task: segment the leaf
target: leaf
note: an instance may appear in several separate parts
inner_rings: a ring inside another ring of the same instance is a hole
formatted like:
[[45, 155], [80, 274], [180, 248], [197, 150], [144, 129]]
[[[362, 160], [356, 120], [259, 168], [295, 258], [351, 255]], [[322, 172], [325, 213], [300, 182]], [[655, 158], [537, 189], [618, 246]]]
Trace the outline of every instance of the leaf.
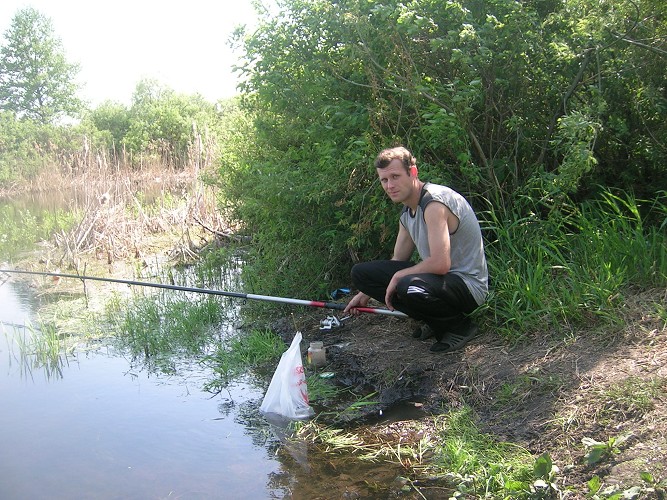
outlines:
[[548, 484], [547, 482], [541, 479], [537, 479], [539, 480], [534, 481], [533, 486], [534, 486], [536, 490], [542, 490], [547, 489], [549, 485]]
[[602, 485], [602, 482], [599, 476], [595, 475], [587, 482], [588, 490], [589, 488], [589, 493], [593, 494], [597, 493], [600, 489]]
[[646, 471], [642, 472], [640, 474], [641, 479], [648, 483], [653, 484], [655, 481], [654, 476], [650, 473]]
[[548, 453], [544, 453], [536, 459], [534, 467], [534, 473], [535, 477], [544, 479], [548, 479], [553, 467], [553, 463]]
[[583, 439], [582, 437], [582, 444], [587, 447], [600, 446], [605, 446], [605, 443], [600, 442], [588, 437], [584, 437]]
[[587, 465], [592, 465], [598, 463], [602, 458], [606, 449], [606, 448], [597, 446], [592, 448], [586, 455], [586, 461]]
[[622, 498], [633, 499], [638, 497], [641, 493], [641, 488], [638, 486], [634, 486], [622, 492]]

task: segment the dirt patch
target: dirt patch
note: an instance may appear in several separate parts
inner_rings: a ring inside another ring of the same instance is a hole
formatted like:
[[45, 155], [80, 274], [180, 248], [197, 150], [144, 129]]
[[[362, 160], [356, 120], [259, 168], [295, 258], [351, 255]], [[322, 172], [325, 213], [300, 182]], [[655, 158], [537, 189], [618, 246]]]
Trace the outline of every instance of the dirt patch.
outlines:
[[[357, 413], [347, 424], [357, 423], [378, 416], [379, 410], [388, 411], [399, 402], [420, 401], [426, 413], [437, 414], [466, 404], [475, 410], [480, 428], [500, 440], [519, 444], [535, 455], [547, 452], [559, 468], [560, 488], [572, 488], [570, 499], [587, 491], [586, 482], [596, 475], [606, 484], [625, 488], [635, 485], [649, 486], [639, 475], [647, 471], [656, 481], [667, 479], [667, 325], [662, 311], [667, 300], [667, 290], [659, 289], [632, 295], [626, 301], [624, 325], [597, 330], [576, 332], [569, 338], [556, 338], [544, 332], [513, 346], [493, 333], [488, 325], [483, 325], [483, 332], [461, 351], [443, 354], [430, 352], [431, 340], [423, 341], [412, 338], [412, 332], [418, 325], [416, 321], [377, 315], [365, 315], [345, 320], [341, 328], [321, 331], [319, 322], [329, 314], [321, 311], [306, 313], [296, 322], [304, 337], [304, 350], [312, 340], [321, 340], [327, 348], [327, 371], [333, 372], [337, 382], [360, 393], [376, 392], [379, 405]], [[598, 460], [588, 460], [587, 453], [591, 448], [583, 443], [584, 438], [595, 440], [603, 450]], [[292, 319], [274, 327], [287, 341], [295, 333]], [[663, 498], [662, 494], [659, 489], [654, 498]]]

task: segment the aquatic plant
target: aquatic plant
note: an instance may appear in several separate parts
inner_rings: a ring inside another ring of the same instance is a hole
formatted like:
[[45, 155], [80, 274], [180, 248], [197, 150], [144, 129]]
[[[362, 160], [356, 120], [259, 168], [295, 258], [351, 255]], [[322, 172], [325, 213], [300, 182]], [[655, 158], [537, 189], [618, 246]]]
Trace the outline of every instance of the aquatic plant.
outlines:
[[285, 350], [285, 343], [275, 333], [265, 329], [254, 329], [247, 333], [241, 332], [229, 337], [224, 341], [217, 344], [213, 353], [204, 357], [203, 362], [212, 368], [217, 377], [205, 385], [205, 389], [211, 392], [218, 392], [222, 389], [234, 378], [251, 369], [260, 367], [270, 361], [277, 359]]
[[213, 341], [218, 335], [214, 327], [218, 324], [222, 316], [219, 304], [210, 296], [190, 298], [178, 292], [142, 295], [138, 294], [130, 298], [122, 305], [115, 303], [106, 312], [106, 319], [118, 347], [128, 351], [132, 358], [144, 362], [150, 366], [168, 372], [174, 369], [174, 360], [180, 356], [196, 356], [204, 354], [208, 351]]
[[[53, 322], [39, 321], [35, 324], [28, 322], [23, 326], [14, 325], [14, 331], [11, 337], [5, 331], [5, 336], [10, 349], [10, 363], [12, 359], [18, 361], [22, 375], [32, 377], [34, 370], [41, 370], [47, 378], [62, 377], [62, 368], [68, 363], [67, 352], [68, 347], [65, 337], [59, 333]], [[13, 350], [12, 345], [16, 346], [18, 352]]]

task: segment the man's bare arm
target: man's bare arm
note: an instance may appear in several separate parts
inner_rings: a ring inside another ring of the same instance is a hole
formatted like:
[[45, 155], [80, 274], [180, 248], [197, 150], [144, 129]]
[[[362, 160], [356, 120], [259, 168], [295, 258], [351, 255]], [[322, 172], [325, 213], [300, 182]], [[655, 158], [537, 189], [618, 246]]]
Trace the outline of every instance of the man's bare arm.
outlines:
[[406, 261], [410, 260], [415, 249], [415, 245], [405, 227], [399, 223], [399, 231], [395, 243], [392, 260], [397, 260]]

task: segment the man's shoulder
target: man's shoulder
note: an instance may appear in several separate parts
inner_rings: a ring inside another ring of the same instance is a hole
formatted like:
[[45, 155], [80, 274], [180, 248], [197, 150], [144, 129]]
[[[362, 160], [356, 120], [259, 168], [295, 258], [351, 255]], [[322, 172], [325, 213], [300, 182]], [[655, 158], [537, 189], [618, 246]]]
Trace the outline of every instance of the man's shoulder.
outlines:
[[440, 193], [449, 193], [460, 196], [462, 195], [455, 190], [447, 185], [428, 182], [423, 186], [428, 192], [433, 194]]
[[424, 208], [429, 203], [435, 200], [447, 204], [448, 201], [461, 197], [462, 195], [448, 186], [439, 184], [427, 183], [424, 187], [425, 192], [421, 199], [420, 205]]

